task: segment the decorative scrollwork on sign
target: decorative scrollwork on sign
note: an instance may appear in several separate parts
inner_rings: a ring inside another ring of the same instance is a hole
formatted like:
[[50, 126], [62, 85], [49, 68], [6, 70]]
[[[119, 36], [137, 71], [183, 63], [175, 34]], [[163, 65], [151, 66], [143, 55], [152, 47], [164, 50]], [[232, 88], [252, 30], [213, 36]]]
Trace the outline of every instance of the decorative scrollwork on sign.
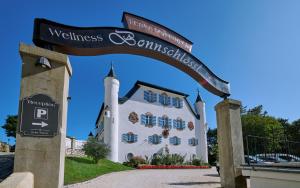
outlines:
[[129, 115], [128, 119], [130, 119], [128, 120], [134, 124], [138, 122], [139, 121], [138, 114], [134, 112], [131, 112]]
[[115, 32], [109, 34], [109, 38], [111, 42], [117, 45], [121, 45], [125, 43], [126, 44], [130, 46], [132, 46], [136, 44], [136, 42], [134, 38], [134, 34], [132, 32], [126, 31], [121, 31], [115, 30]]
[[194, 129], [194, 125], [193, 122], [189, 121], [191, 122], [188, 122], [188, 127], [191, 131], [192, 130]]

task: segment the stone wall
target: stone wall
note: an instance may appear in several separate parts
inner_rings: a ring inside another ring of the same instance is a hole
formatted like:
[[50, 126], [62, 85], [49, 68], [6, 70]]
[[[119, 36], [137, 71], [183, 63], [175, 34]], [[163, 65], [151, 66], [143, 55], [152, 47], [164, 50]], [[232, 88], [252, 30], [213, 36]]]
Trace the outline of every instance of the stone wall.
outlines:
[[76, 156], [81, 157], [85, 156], [85, 155], [82, 149], [84, 144], [87, 142], [84, 140], [77, 140], [73, 137], [66, 137], [66, 151], [65, 151], [67, 156]]
[[1, 142], [0, 143], [0, 152], [9, 152], [10, 148], [8, 144]]

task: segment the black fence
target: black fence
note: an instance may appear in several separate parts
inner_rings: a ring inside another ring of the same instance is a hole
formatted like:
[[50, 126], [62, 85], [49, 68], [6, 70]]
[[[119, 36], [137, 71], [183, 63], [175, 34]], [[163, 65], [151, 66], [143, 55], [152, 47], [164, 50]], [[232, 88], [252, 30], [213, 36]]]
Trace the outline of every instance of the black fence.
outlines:
[[248, 165], [255, 164], [260, 164], [281, 163], [296, 162], [300, 162], [300, 142], [292, 141], [290, 141], [286, 139], [278, 139], [274, 137], [268, 138], [270, 137], [263, 137], [251, 135], [247, 135], [249, 136], [246, 136], [244, 141], [245, 155], [245, 161]]

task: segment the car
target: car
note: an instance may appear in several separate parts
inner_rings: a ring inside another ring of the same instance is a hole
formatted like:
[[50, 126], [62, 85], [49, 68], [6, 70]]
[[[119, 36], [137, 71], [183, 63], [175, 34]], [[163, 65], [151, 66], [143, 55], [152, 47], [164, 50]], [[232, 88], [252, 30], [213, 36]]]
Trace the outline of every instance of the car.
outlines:
[[295, 162], [300, 161], [300, 157], [298, 157], [294, 155], [287, 154], [281, 153], [267, 153], [263, 154], [258, 154], [254, 156], [268, 163], [280, 163]]
[[264, 164], [265, 162], [265, 161], [258, 157], [250, 155], [245, 155], [245, 163], [250, 164], [248, 163], [255, 164]]

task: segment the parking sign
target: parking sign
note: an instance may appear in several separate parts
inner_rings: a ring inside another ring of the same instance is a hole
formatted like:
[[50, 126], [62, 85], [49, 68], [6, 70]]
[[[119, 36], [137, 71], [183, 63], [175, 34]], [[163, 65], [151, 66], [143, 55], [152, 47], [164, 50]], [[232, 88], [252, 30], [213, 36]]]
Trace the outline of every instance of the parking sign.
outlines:
[[20, 120], [19, 133], [23, 136], [46, 137], [52, 137], [56, 135], [58, 131], [58, 120], [59, 104], [55, 103], [50, 97], [44, 94], [37, 94], [32, 96], [24, 98], [21, 102], [21, 115]]

